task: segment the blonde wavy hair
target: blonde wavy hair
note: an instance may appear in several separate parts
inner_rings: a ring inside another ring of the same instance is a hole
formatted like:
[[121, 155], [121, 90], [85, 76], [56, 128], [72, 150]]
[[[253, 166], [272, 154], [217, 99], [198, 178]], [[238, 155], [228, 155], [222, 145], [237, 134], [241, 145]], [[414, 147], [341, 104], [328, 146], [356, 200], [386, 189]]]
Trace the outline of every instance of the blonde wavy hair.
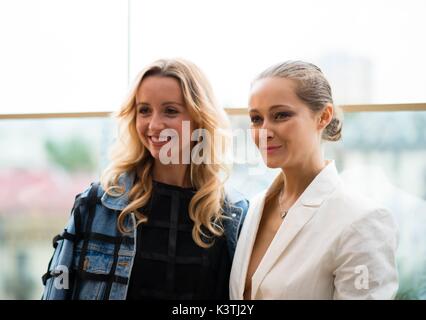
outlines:
[[[223, 234], [222, 220], [225, 216], [222, 209], [224, 202], [224, 181], [229, 175], [230, 167], [222, 161], [229, 143], [229, 121], [223, 109], [218, 106], [207, 78], [197, 66], [190, 62], [182, 59], [162, 59], [154, 62], [139, 73], [131, 87], [130, 91], [119, 111], [115, 114], [118, 124], [118, 136], [111, 150], [110, 156], [111, 162], [101, 176], [101, 185], [110, 196], [121, 196], [125, 191], [123, 186], [119, 185], [119, 179], [122, 174], [135, 173], [135, 181], [128, 194], [129, 203], [119, 215], [117, 223], [118, 230], [124, 234], [133, 231], [125, 228], [124, 223], [125, 219], [133, 212], [137, 220], [137, 224], [147, 222], [147, 217], [141, 210], [150, 200], [152, 192], [152, 169], [155, 162], [149, 151], [140, 141], [136, 128], [136, 93], [142, 81], [149, 76], [171, 77], [179, 81], [186, 107], [197, 127], [207, 130], [210, 134], [211, 139], [206, 139], [204, 146], [210, 149], [211, 164], [198, 164], [190, 163], [190, 172], [192, 185], [196, 192], [192, 198], [189, 207], [189, 216], [194, 223], [192, 236], [196, 244], [204, 248], [211, 246], [213, 242], [206, 240]], [[207, 229], [211, 235], [205, 234]]]

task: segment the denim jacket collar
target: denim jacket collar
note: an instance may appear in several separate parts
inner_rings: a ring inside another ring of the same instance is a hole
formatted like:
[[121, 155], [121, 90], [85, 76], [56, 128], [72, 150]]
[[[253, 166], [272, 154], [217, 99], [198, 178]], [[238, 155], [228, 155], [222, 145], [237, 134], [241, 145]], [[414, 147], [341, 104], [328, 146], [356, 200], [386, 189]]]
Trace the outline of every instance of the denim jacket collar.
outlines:
[[[124, 172], [119, 178], [118, 182], [120, 186], [124, 187], [125, 191], [122, 195], [116, 197], [110, 195], [105, 192], [102, 196], [101, 201], [104, 206], [110, 209], [120, 211], [124, 209], [129, 203], [128, 194], [130, 190], [134, 183], [135, 176], [135, 172]], [[225, 201], [226, 205], [231, 207], [235, 207], [235, 204], [245, 199], [243, 195], [235, 190], [231, 187], [225, 184], [225, 195], [226, 193]]]
[[104, 193], [101, 199], [102, 204], [109, 209], [121, 211], [129, 204], [128, 194], [130, 190], [134, 183], [135, 176], [135, 172], [126, 172], [119, 176], [118, 184], [124, 188], [124, 193], [116, 197], [112, 196], [105, 192]]

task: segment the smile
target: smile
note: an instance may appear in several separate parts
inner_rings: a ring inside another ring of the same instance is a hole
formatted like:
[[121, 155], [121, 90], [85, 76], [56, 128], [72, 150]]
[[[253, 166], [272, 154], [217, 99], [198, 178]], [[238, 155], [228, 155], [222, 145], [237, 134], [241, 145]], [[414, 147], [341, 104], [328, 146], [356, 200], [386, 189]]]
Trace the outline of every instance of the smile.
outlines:
[[159, 137], [161, 136], [148, 136], [149, 141], [155, 146], [160, 146], [164, 145], [170, 141], [171, 139], [171, 137], [169, 136]]
[[267, 153], [271, 153], [281, 148], [281, 146], [271, 146], [266, 148]]

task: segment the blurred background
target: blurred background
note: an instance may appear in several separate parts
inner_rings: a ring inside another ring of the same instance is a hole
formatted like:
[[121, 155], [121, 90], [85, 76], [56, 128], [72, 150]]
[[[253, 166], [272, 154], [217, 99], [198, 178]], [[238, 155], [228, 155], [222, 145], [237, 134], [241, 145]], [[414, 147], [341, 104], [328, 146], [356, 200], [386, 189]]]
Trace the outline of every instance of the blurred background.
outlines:
[[[426, 4], [425, 0], [325, 1], [219, 0], [150, 0], [0, 0], [0, 299], [40, 299], [43, 288], [41, 280], [53, 251], [51, 239], [65, 227], [75, 196], [97, 179], [108, 162], [108, 149], [115, 137], [115, 123], [108, 114], [118, 109], [129, 85], [140, 69], [155, 59], [166, 57], [183, 57], [197, 63], [209, 77], [220, 104], [227, 110], [234, 128], [247, 129], [250, 123], [245, 111], [250, 83], [257, 73], [273, 63], [290, 59], [308, 60], [321, 67], [331, 84], [335, 101], [344, 111], [343, 139], [337, 143], [328, 143], [324, 146], [326, 157], [335, 160], [344, 180], [355, 188], [380, 202], [391, 210], [399, 226], [400, 238], [398, 257], [400, 284], [397, 299], [426, 299], [426, 45], [424, 40]], [[278, 171], [263, 168], [263, 174], [251, 176], [242, 145], [238, 143], [233, 173], [228, 183], [250, 197], [268, 186]]]

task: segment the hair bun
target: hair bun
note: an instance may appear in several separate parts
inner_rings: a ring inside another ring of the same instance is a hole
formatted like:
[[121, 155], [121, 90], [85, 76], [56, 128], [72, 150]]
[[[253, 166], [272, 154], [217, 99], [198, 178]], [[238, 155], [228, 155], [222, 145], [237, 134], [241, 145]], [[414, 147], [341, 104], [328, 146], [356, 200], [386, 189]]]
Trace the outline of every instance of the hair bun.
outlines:
[[323, 133], [322, 139], [329, 141], [337, 141], [341, 139], [342, 123], [342, 122], [339, 118], [335, 117], [331, 120], [331, 121], [326, 127]]

